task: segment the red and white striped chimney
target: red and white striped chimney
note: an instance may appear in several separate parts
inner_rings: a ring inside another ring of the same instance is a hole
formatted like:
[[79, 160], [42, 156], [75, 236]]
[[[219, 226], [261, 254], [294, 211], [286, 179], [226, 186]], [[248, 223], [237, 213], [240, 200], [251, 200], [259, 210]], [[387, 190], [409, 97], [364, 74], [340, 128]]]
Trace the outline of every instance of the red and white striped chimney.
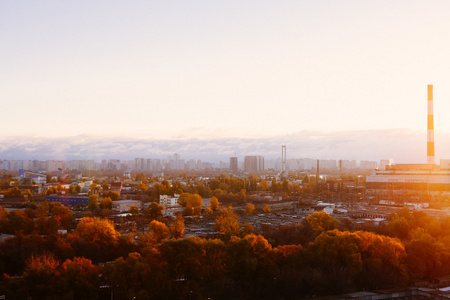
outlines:
[[433, 104], [433, 85], [428, 85], [428, 113], [427, 118], [428, 124], [427, 129], [427, 163], [430, 164], [435, 164], [435, 157], [434, 136], [434, 125]]

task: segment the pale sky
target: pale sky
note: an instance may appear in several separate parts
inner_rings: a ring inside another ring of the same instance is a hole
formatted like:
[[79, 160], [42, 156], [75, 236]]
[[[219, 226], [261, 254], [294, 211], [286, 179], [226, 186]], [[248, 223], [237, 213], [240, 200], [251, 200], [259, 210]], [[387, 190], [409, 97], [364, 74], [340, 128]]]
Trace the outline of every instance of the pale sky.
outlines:
[[426, 132], [427, 84], [434, 84], [435, 130], [450, 132], [450, 21], [450, 1], [245, 1], [25, 1], [1, 0], [0, 5], [0, 65], [1, 137], [20, 136], [64, 137], [85, 134], [116, 136], [141, 136], [154, 138], [237, 137], [263, 137], [289, 134], [306, 130], [331, 131], [401, 129]]

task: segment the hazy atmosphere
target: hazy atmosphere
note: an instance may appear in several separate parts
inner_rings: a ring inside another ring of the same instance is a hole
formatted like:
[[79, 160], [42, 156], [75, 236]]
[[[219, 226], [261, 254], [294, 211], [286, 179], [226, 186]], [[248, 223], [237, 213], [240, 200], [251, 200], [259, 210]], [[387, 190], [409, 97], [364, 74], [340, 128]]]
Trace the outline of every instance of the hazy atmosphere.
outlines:
[[450, 5], [448, 1], [283, 1], [169, 2], [139, 1], [128, 3], [121, 1], [0, 1], [0, 97], [2, 105], [0, 157], [5, 158], [49, 158], [53, 155], [64, 158], [79, 158], [152, 156], [157, 157], [176, 152], [187, 158], [225, 159], [233, 155], [260, 154], [269, 157], [279, 156], [281, 143], [288, 145], [288, 157], [367, 159], [424, 162], [426, 145], [426, 85], [434, 84], [436, 158], [448, 158], [450, 125], [449, 112], [450, 48], [448, 13]]

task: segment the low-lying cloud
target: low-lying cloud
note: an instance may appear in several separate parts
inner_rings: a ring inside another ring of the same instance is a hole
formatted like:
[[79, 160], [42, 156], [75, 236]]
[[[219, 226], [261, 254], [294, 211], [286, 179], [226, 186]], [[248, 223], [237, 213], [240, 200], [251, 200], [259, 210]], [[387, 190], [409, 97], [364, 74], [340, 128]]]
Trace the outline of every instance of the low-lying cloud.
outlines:
[[[0, 138], [0, 159], [36, 159], [40, 160], [63, 159], [67, 160], [76, 159], [117, 159], [126, 160], [138, 157], [149, 158], [164, 158], [175, 153], [180, 154], [182, 159], [199, 159], [212, 162], [227, 161], [230, 156], [262, 155], [269, 159], [281, 157], [281, 145], [287, 145], [287, 158], [301, 158], [373, 160], [393, 158], [397, 163], [424, 163], [426, 159], [426, 132], [404, 129], [393, 129], [391, 130], [371, 130], [328, 132], [316, 131], [302, 131], [291, 134], [260, 138], [203, 138], [181, 139], [150, 139], [131, 137], [104, 137], [83, 135], [61, 138], [22, 137], [6, 137]], [[441, 133], [436, 135], [436, 152], [437, 158], [450, 158], [450, 133]]]

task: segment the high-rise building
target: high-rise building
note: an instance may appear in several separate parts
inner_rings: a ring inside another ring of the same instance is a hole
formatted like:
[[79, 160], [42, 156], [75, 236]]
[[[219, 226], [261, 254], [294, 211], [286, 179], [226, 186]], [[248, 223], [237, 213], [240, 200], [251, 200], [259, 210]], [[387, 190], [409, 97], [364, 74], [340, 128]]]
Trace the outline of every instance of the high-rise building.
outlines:
[[230, 170], [232, 173], [236, 173], [238, 170], [238, 158], [236, 157], [230, 157]]
[[244, 171], [247, 172], [254, 172], [263, 171], [265, 170], [264, 165], [264, 157], [260, 156], [245, 156], [244, 161]]

